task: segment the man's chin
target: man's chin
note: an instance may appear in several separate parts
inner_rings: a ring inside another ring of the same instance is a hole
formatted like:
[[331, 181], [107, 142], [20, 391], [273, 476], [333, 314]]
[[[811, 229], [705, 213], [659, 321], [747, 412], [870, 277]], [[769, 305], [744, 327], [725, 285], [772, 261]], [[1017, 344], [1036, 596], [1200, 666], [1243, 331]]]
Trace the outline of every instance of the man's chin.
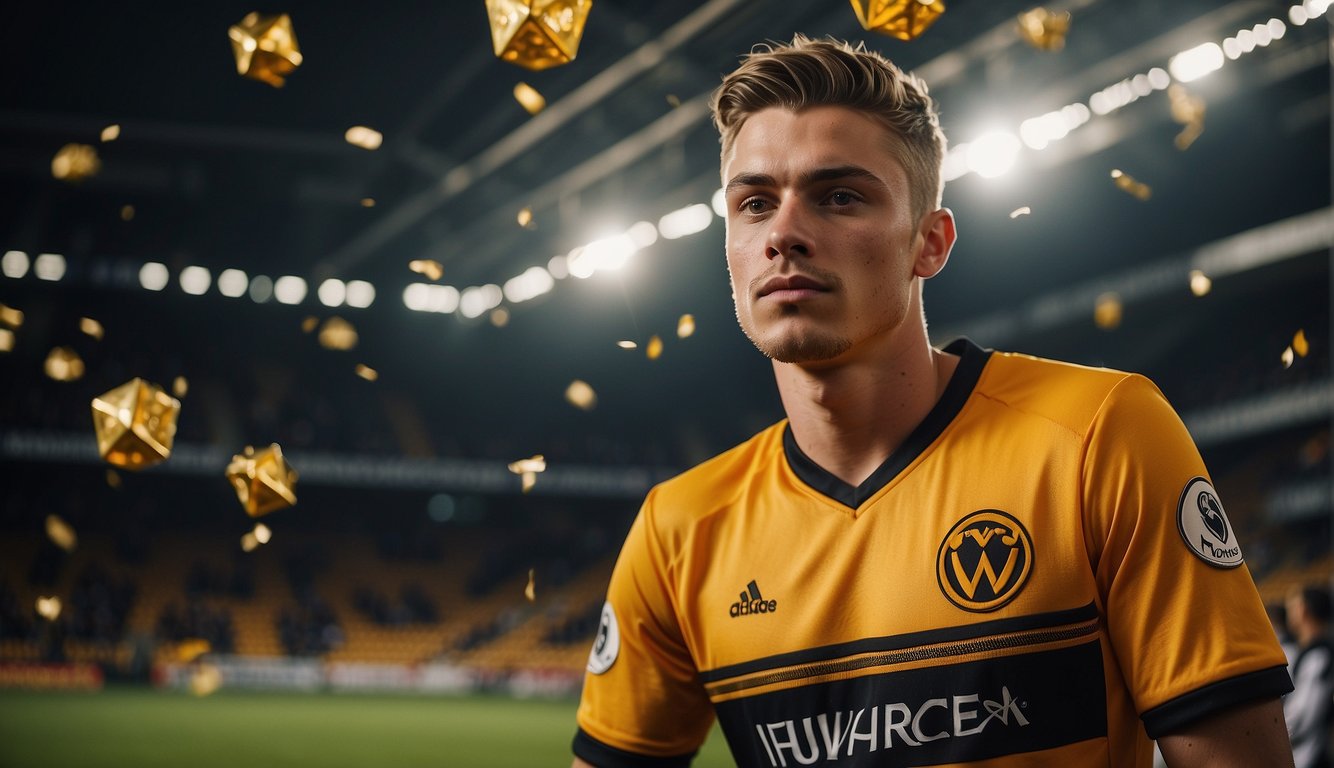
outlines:
[[786, 337], [775, 339], [751, 339], [759, 351], [767, 357], [778, 362], [793, 364], [813, 363], [831, 360], [840, 356], [851, 347], [851, 341], [844, 337], [817, 335], [807, 335], [799, 337]]

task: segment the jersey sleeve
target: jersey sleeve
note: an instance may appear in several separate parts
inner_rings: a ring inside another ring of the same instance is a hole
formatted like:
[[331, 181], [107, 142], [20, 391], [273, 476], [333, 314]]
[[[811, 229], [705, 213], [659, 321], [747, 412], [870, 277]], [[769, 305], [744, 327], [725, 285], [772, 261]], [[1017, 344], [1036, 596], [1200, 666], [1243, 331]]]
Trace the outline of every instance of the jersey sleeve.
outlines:
[[1247, 702], [1277, 697], [1291, 690], [1285, 659], [1243, 559], [1243, 554], [1199, 454], [1183, 423], [1153, 384], [1141, 376], [1127, 376], [1111, 390], [1087, 433], [1081, 479], [1085, 523], [1112, 649], [1148, 735], [1156, 738], [1225, 708]]
[[628, 534], [612, 574], [597, 638], [590, 656], [577, 717], [578, 729], [573, 746], [576, 755], [599, 768], [615, 766], [687, 766], [705, 739], [713, 720], [713, 711], [683, 637], [675, 607], [682, 596], [675, 594], [671, 578], [672, 556], [663, 546], [654, 524], [655, 491], [650, 494]]

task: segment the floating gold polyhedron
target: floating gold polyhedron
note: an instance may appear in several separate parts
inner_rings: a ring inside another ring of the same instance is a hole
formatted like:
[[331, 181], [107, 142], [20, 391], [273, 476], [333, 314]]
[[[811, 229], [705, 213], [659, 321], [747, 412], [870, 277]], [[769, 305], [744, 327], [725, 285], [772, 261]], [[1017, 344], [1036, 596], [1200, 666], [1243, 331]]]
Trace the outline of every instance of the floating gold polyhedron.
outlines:
[[229, 29], [229, 35], [239, 74], [267, 83], [274, 87], [283, 87], [286, 77], [302, 63], [303, 58], [293, 32], [291, 20], [288, 14], [261, 14], [253, 11]]
[[503, 60], [535, 71], [570, 63], [576, 56], [592, 0], [486, 0], [495, 56]]
[[1071, 17], [1069, 12], [1053, 13], [1042, 7], [1038, 7], [1020, 14], [1018, 20], [1020, 36], [1028, 43], [1039, 50], [1055, 51], [1063, 49], [1070, 25]]
[[134, 379], [99, 396], [92, 401], [92, 413], [97, 437], [99, 454], [110, 464], [127, 469], [137, 470], [160, 462], [170, 457], [180, 409], [180, 401], [170, 396], [159, 386], [140, 378]]
[[243, 453], [234, 456], [226, 471], [227, 478], [231, 482], [242, 505], [251, 517], [258, 517], [278, 509], [294, 506], [296, 502], [294, 488], [298, 474], [284, 459], [279, 445], [275, 443], [257, 452], [249, 445]]
[[879, 32], [906, 41], [913, 40], [924, 32], [945, 10], [945, 4], [937, 0], [850, 0], [861, 27], [867, 30]]

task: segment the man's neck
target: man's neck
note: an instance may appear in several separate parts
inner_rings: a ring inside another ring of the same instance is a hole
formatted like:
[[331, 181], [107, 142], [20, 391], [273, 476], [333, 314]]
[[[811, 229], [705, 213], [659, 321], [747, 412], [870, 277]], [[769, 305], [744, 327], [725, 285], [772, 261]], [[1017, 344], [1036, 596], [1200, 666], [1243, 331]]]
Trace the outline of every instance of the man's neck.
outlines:
[[793, 364], [775, 363], [776, 380], [795, 440], [805, 454], [817, 465], [850, 485], [857, 486], [870, 476], [907, 438], [938, 402], [960, 359], [956, 356], [936, 351], [927, 344], [924, 332], [919, 342], [897, 352], [871, 356], [843, 365], [828, 367], [805, 367]]

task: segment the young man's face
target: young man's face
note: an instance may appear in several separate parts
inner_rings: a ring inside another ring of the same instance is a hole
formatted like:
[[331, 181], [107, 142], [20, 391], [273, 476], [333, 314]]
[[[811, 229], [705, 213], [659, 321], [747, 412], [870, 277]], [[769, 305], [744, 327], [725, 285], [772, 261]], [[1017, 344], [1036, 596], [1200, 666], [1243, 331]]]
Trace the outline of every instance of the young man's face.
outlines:
[[842, 107], [817, 107], [798, 112], [772, 107], [750, 116], [736, 135], [730, 155], [724, 158], [723, 173], [728, 207], [726, 253], [738, 320], [745, 333], [764, 354], [780, 362], [812, 363], [841, 360], [870, 344], [889, 342], [908, 321], [917, 279], [939, 271], [953, 241], [953, 219], [935, 226], [948, 228], [947, 242], [929, 233], [933, 222], [939, 222], [940, 213], [925, 215], [921, 230], [912, 216], [907, 175], [892, 151], [886, 127], [871, 118]]

